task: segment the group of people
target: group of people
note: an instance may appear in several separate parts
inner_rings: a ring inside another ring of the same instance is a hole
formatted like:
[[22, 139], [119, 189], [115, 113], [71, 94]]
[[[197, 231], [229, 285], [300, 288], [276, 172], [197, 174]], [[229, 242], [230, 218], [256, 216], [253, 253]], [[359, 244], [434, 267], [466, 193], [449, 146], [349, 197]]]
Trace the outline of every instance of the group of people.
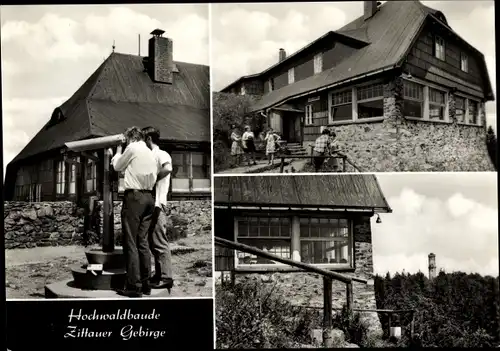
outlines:
[[[335, 153], [339, 150], [335, 132], [328, 129], [329, 128], [324, 128], [321, 135], [317, 138], [314, 144], [313, 151], [313, 156], [315, 171], [318, 172], [320, 171], [327, 156], [333, 155]], [[338, 170], [338, 162], [337, 158], [333, 157], [328, 160], [332, 165], [334, 170]]]
[[[111, 157], [111, 163], [115, 171], [124, 173], [124, 194], [121, 215], [123, 238], [123, 250], [126, 263], [126, 283], [123, 290], [117, 291], [120, 295], [131, 297], [140, 297], [151, 294], [152, 289], [168, 289], [169, 294], [173, 286], [171, 255], [167, 235], [167, 198], [172, 170], [172, 160], [169, 154], [158, 147], [160, 133], [155, 127], [146, 127], [141, 130], [137, 127], [131, 127], [125, 131], [126, 148], [122, 153], [122, 145], [118, 146], [114, 157], [112, 149], [106, 150]], [[151, 275], [151, 252], [154, 256], [155, 272]]]
[[[256, 165], [255, 156], [256, 149], [255, 144], [255, 136], [249, 125], [244, 127], [245, 132], [241, 136], [237, 127], [233, 125], [232, 128], [232, 132], [230, 138], [232, 143], [231, 146], [231, 154], [234, 160], [236, 166], [240, 165], [242, 156], [246, 156], [248, 167], [252, 165], [250, 161], [251, 159], [253, 161], [253, 165]], [[272, 128], [268, 128], [265, 136], [261, 135], [262, 139], [266, 146], [266, 154], [268, 158], [268, 164], [272, 165], [274, 162], [274, 156], [279, 147], [278, 144], [280, 137]]]

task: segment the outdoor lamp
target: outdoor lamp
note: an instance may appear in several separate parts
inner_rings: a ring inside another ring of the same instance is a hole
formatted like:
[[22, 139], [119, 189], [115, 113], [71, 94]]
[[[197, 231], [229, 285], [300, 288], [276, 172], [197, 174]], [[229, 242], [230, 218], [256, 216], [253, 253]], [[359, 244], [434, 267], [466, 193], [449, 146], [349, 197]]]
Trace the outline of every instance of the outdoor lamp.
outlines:
[[377, 216], [376, 223], [382, 223], [382, 221], [378, 213]]

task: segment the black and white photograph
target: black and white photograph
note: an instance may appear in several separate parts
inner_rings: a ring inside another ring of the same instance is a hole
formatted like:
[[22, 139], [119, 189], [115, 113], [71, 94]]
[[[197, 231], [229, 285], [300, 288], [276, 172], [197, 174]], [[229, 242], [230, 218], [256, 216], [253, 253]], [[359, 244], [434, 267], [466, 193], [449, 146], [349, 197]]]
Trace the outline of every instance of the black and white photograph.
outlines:
[[6, 294], [8, 299], [69, 298], [212, 297], [211, 162], [209, 39], [208, 4], [2, 6], [1, 16], [4, 189], [4, 232], [6, 264]]
[[500, 298], [499, 289], [497, 172], [441, 173], [406, 173], [214, 176], [214, 208], [216, 343], [218, 349], [256, 348], [389, 347], [485, 347], [500, 346]]
[[339, 172], [367, 172], [496, 171], [496, 108], [495, 97], [496, 87], [494, 1], [351, 1], [349, 2], [212, 4], [211, 36], [214, 152], [214, 172], [218, 174]]

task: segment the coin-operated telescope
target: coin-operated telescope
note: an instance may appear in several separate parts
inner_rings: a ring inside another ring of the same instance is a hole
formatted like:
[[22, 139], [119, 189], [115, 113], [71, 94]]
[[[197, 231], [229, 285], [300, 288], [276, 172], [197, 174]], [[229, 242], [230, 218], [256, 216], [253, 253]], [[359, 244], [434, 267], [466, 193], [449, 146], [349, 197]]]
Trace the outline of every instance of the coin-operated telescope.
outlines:
[[120, 145], [125, 143], [125, 136], [122, 134], [116, 134], [116, 135], [100, 137], [96, 138], [74, 141], [65, 143], [65, 146], [70, 150], [76, 152], [82, 152], [100, 149], [104, 149], [109, 148]]

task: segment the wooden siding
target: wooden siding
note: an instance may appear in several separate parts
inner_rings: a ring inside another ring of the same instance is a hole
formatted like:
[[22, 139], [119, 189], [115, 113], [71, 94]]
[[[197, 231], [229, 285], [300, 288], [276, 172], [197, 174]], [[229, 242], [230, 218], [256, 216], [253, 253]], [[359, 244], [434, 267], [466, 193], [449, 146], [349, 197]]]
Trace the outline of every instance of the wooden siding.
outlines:
[[[429, 74], [429, 71], [433, 66], [471, 84], [484, 87], [486, 83], [483, 77], [479, 63], [481, 59], [478, 55], [456, 39], [436, 29], [430, 24], [426, 24], [416, 42], [411, 49], [407, 58], [406, 69], [410, 71], [414, 76], [424, 79], [433, 80], [435, 83], [442, 84], [433, 73]], [[434, 38], [436, 34], [445, 40], [445, 61], [439, 59], [434, 56]], [[467, 54], [468, 60], [468, 72], [461, 71], [461, 53]]]
[[323, 53], [323, 71], [334, 67], [359, 49], [354, 48], [342, 43], [338, 42], [333, 44], [331, 48], [327, 48]]

